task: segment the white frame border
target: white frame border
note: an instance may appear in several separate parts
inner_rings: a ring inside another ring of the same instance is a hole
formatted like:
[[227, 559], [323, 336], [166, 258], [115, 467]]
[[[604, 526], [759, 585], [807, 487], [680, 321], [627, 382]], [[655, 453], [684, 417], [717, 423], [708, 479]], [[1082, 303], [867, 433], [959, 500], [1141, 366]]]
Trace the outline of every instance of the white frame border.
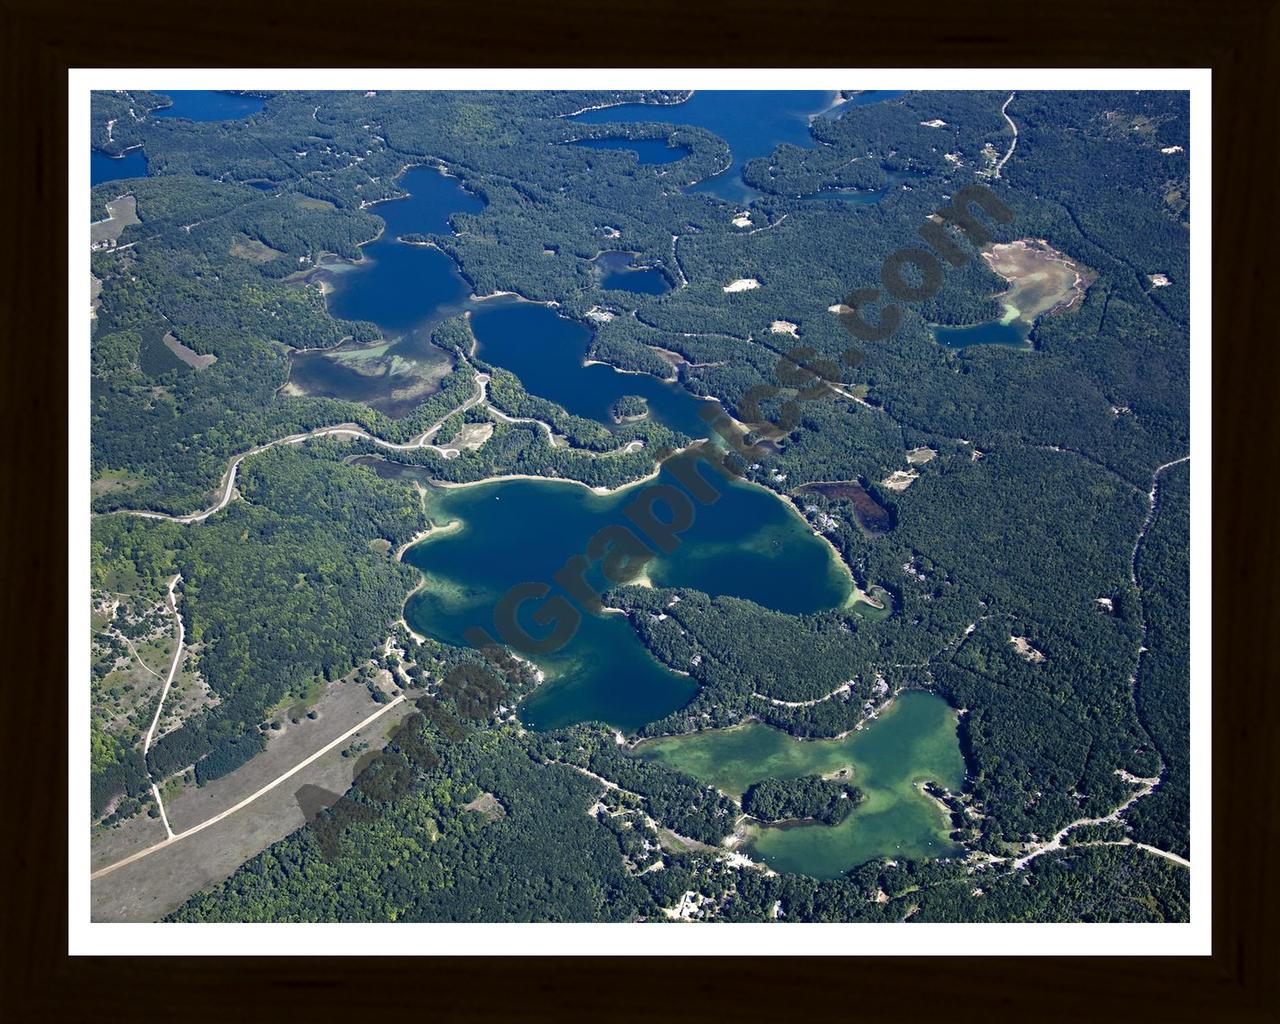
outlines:
[[[900, 929], [884, 924], [719, 924], [709, 929], [631, 924], [124, 924], [90, 922], [89, 841], [83, 826], [88, 806], [88, 706], [77, 667], [88, 663], [87, 611], [81, 597], [89, 592], [89, 519], [83, 483], [89, 478], [89, 374], [72, 374], [69, 380], [69, 575], [68, 634], [69, 850], [68, 952], [72, 955], [341, 955], [531, 955], [1208, 955], [1211, 951], [1211, 330], [1211, 69], [502, 69], [70, 69], [68, 77], [70, 182], [88, 182], [89, 92], [107, 89], [309, 89], [322, 90], [487, 89], [492, 90], [708, 88], [846, 89], [1188, 90], [1191, 94], [1191, 564], [1191, 775], [1192, 838], [1191, 922], [1182, 924], [919, 924]], [[84, 191], [68, 189], [68, 304], [70, 366], [82, 366], [91, 344], [83, 300], [89, 261]]]

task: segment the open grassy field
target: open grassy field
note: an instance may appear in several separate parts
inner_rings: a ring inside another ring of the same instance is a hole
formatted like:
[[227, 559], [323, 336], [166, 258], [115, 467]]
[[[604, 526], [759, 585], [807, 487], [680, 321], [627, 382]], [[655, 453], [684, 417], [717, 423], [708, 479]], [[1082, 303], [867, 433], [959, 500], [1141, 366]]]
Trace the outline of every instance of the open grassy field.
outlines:
[[232, 239], [229, 249], [231, 255], [244, 260], [255, 263], [267, 263], [285, 254], [269, 246], [257, 239], [241, 234]]
[[[153, 921], [170, 912], [196, 892], [227, 877], [246, 860], [306, 823], [296, 795], [303, 786], [317, 786], [338, 796], [349, 789], [359, 758], [342, 756], [342, 749], [364, 743], [366, 752], [382, 748], [388, 740], [392, 725], [414, 709], [408, 700], [249, 805], [204, 830], [99, 879], [92, 883], [91, 908], [94, 921]], [[275, 779], [377, 710], [365, 687], [354, 683], [333, 683], [315, 705], [317, 719], [302, 717], [297, 725], [288, 722], [280, 732], [273, 731], [266, 750], [235, 771], [200, 788], [189, 784], [165, 803], [172, 829], [178, 834], [231, 807]], [[115, 828], [95, 833], [90, 866], [94, 871], [164, 839], [164, 829], [158, 821], [141, 815]]]
[[95, 245], [106, 242], [114, 243], [118, 240], [127, 226], [141, 223], [136, 212], [136, 199], [130, 194], [106, 203], [106, 207], [109, 215], [108, 219], [91, 224], [91, 244]]

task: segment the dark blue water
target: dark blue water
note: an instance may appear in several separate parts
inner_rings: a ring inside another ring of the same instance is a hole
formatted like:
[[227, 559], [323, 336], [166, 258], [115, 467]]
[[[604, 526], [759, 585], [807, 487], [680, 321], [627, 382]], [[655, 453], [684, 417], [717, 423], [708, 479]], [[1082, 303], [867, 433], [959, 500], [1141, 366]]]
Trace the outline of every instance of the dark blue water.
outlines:
[[261, 111], [265, 104], [264, 100], [254, 97], [238, 95], [225, 92], [202, 90], [172, 91], [165, 93], [173, 102], [171, 106], [151, 112], [151, 116], [158, 119], [180, 118], [196, 122], [207, 122], [239, 119]]
[[575, 116], [575, 120], [591, 124], [626, 123], [657, 123], [695, 125], [708, 129], [728, 143], [733, 159], [731, 166], [721, 173], [689, 190], [708, 192], [735, 203], [747, 202], [759, 195], [741, 180], [741, 168], [745, 162], [755, 157], [770, 155], [779, 144], [788, 143], [807, 148], [814, 144], [809, 129], [809, 119], [827, 108], [833, 95], [831, 91], [708, 90], [695, 92], [689, 100], [675, 105], [628, 104], [590, 111]]
[[627, 252], [611, 252], [602, 254], [593, 261], [602, 289], [619, 289], [642, 294], [662, 294], [670, 290], [670, 283], [662, 272], [654, 267], [634, 267], [634, 254]]
[[401, 234], [451, 234], [449, 218], [454, 213], [479, 213], [485, 206], [483, 199], [463, 189], [456, 178], [449, 177], [430, 167], [416, 167], [405, 172], [395, 183], [410, 196], [376, 204], [372, 210], [386, 222], [385, 232], [374, 242], [364, 247], [361, 265], [332, 274], [331, 281], [335, 289], [329, 297], [329, 309], [340, 318], [373, 321], [388, 337], [401, 335], [416, 326], [437, 321], [469, 296], [470, 289], [451, 259], [436, 248], [399, 242]]
[[[478, 624], [498, 636], [494, 607], [513, 584], [529, 581], [550, 582], [569, 557], [582, 553], [600, 528], [625, 522], [623, 510], [642, 490], [634, 487], [605, 497], [565, 482], [518, 480], [429, 493], [429, 511], [435, 524], [459, 523], [452, 531], [424, 541], [408, 550], [404, 561], [424, 571], [429, 583], [407, 602], [406, 619], [417, 632], [463, 646], [467, 628]], [[656, 585], [694, 588], [712, 595], [729, 594], [797, 614], [838, 607], [848, 598], [848, 582], [828, 548], [799, 517], [761, 487], [717, 478], [718, 501], [699, 507], [692, 525], [681, 533], [676, 550], [649, 563], [645, 570]], [[580, 624], [569, 643], [556, 654], [533, 654], [550, 678], [520, 705], [519, 718], [528, 728], [551, 729], [586, 720], [602, 720], [629, 731], [685, 705], [697, 687], [690, 678], [668, 671], [648, 655], [625, 616], [614, 614], [590, 614], [579, 608]], [[520, 608], [519, 621], [531, 637], [544, 637], [549, 630], [530, 619], [542, 603], [535, 600]], [[598, 591], [607, 586], [595, 562], [584, 578]], [[672, 465], [664, 468], [658, 483], [682, 489]]]
[[129, 150], [122, 158], [113, 158], [95, 150], [91, 151], [90, 171], [91, 175], [91, 186], [109, 181], [140, 177], [145, 177], [148, 172], [147, 160], [141, 147]]
[[[449, 234], [451, 214], [482, 211], [485, 201], [463, 189], [457, 180], [426, 166], [408, 169], [396, 183], [411, 195], [375, 205], [374, 210], [387, 224], [382, 236], [362, 249], [364, 258], [358, 265], [342, 263], [318, 269], [314, 276], [334, 286], [327, 306], [337, 318], [375, 322], [392, 345], [344, 346], [335, 351], [296, 352], [292, 357], [289, 381], [307, 394], [363, 402], [394, 416], [406, 415], [426, 395], [421, 389], [421, 377], [440, 372], [449, 358], [429, 342], [432, 327], [441, 320], [464, 309], [471, 290], [451, 259], [438, 249], [397, 241], [402, 234]], [[370, 358], [353, 360], [350, 355], [363, 353]]]
[[965, 348], [970, 346], [991, 344], [1023, 348], [1028, 346], [1028, 327], [1017, 321], [1006, 324], [996, 321], [961, 327], [934, 326], [934, 334], [937, 341], [950, 348]]
[[[308, 394], [362, 401], [397, 416], [408, 412], [421, 397], [393, 398], [390, 393], [410, 387], [412, 381], [390, 373], [395, 356], [416, 363], [420, 370], [443, 357], [430, 343], [430, 330], [438, 321], [469, 308], [482, 359], [516, 373], [530, 393], [558, 402], [569, 411], [615, 427], [609, 407], [621, 396], [631, 394], [646, 397], [654, 420], [695, 438], [708, 436], [707, 423], [696, 414], [705, 404], [681, 387], [647, 375], [625, 374], [603, 364], [583, 366], [592, 334], [585, 325], [559, 316], [552, 308], [507, 297], [473, 303], [469, 287], [450, 258], [438, 249], [396, 241], [398, 235], [450, 233], [449, 217], [455, 213], [477, 213], [485, 202], [433, 168], [419, 167], [407, 171], [397, 183], [410, 197], [380, 203], [374, 209], [387, 223], [381, 238], [363, 248], [364, 258], [358, 265], [338, 264], [319, 269], [315, 275], [333, 285], [327, 306], [339, 318], [372, 321], [394, 342], [390, 347], [364, 346], [293, 354], [290, 381]], [[657, 294], [670, 287], [659, 270], [629, 270], [631, 253], [609, 253], [602, 257], [606, 285]], [[374, 358], [354, 361], [349, 355], [364, 351]]]
[[687, 156], [690, 151], [682, 147], [669, 147], [664, 139], [641, 139], [610, 138], [577, 141], [573, 145], [591, 149], [619, 151], [624, 150], [634, 152], [637, 156], [640, 164], [661, 164], [673, 162]]
[[591, 341], [591, 331], [579, 322], [562, 317], [549, 307], [504, 296], [478, 304], [472, 312], [471, 326], [479, 344], [480, 358], [517, 374], [529, 393], [554, 401], [572, 413], [614, 426], [610, 408], [624, 394], [645, 397], [653, 420], [696, 439], [709, 436], [707, 422], [697, 414], [707, 404], [678, 385], [644, 374], [624, 373], [602, 363], [583, 366]]
[[882, 90], [865, 90], [847, 100], [839, 103], [822, 113], [822, 117], [838, 118], [851, 109], [897, 98], [906, 95], [906, 91]]

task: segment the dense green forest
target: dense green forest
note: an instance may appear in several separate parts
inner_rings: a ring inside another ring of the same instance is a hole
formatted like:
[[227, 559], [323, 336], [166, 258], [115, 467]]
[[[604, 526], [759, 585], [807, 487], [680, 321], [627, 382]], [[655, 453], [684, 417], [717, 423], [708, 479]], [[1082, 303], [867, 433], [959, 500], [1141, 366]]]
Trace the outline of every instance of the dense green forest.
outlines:
[[1136, 697], [1139, 716], [1166, 765], [1161, 784], [1150, 797], [1133, 805], [1125, 815], [1137, 839], [1188, 858], [1190, 854], [1189, 790], [1190, 726], [1190, 575], [1189, 571], [1190, 463], [1183, 463], [1164, 471], [1159, 480], [1157, 513], [1139, 549], [1136, 563], [1146, 621], [1146, 648], [1138, 669]]
[[[411, 236], [445, 251], [476, 295], [513, 291], [591, 326], [590, 358], [669, 380], [720, 403], [764, 438], [746, 475], [794, 501], [879, 601], [800, 617], [690, 590], [619, 588], [610, 593], [654, 658], [699, 684], [689, 705], [639, 730], [649, 736], [760, 720], [803, 738], [841, 736], [902, 688], [930, 688], [962, 710], [968, 861], [869, 863], [830, 883], [728, 865], [714, 853], [739, 817], [840, 819], [857, 798], [834, 782], [758, 783], [740, 805], [695, 780], [638, 757], [600, 725], [526, 734], [498, 715], [493, 694], [439, 690], [387, 752], [405, 786], [353, 788], [349, 819], [323, 815], [179, 910], [179, 920], [655, 920], [692, 890], [717, 920], [1185, 920], [1188, 871], [1128, 844], [1130, 840], [1189, 857], [1188, 466], [1166, 469], [1147, 528], [1152, 473], [1189, 451], [1188, 97], [1172, 93], [921, 92], [812, 121], [813, 146], [785, 145], [744, 165], [753, 228], [734, 226], [735, 206], [686, 186], [719, 172], [730, 153], [711, 131], [663, 122], [678, 93], [264, 93], [264, 110], [241, 120], [202, 123], [150, 116], [168, 97], [135, 92], [94, 94], [92, 146], [111, 155], [143, 145], [150, 174], [93, 188], [91, 220], [119, 195], [134, 196], [138, 220], [91, 257], [101, 287], [90, 358], [94, 583], [156, 588], [181, 573], [181, 615], [215, 701], [143, 754], [129, 736], [94, 734], [93, 816], [141, 810], [151, 783], [193, 765], [200, 783], [235, 770], [262, 747], [262, 716], [282, 699], [361, 666], [395, 626], [418, 575], [391, 554], [428, 524], [413, 485], [519, 473], [613, 487], [648, 475], [658, 457], [690, 440], [654, 421], [634, 394], [616, 401], [607, 424], [572, 414], [479, 356], [465, 315], [443, 317], [430, 337], [453, 367], [408, 415], [395, 418], [359, 402], [302, 396], [286, 388], [293, 354], [382, 338], [375, 323], [334, 318], [309, 272], [355, 259], [384, 226], [374, 202], [399, 195], [398, 175], [423, 162], [443, 166], [487, 205], [451, 218], [449, 232]], [[1013, 212], [1010, 221], [982, 220], [994, 242], [1039, 238], [1091, 272], [1082, 302], [1034, 321], [1028, 347], [939, 345], [932, 328], [998, 319], [1005, 285], [961, 234], [935, 295], [897, 303], [898, 327], [883, 340], [857, 341], [832, 309], [858, 288], [876, 288], [890, 253], [922, 244], [921, 227], [976, 181]], [[232, 457], [288, 435], [346, 423], [403, 446], [441, 422], [436, 445], [481, 422], [493, 428], [481, 445], [449, 454], [425, 445], [396, 451], [353, 437], [277, 446], [244, 459], [227, 508], [197, 524], [137, 518], [121, 510], [185, 514], [211, 506]], [[603, 288], [591, 261], [613, 242], [675, 285], [659, 296]], [[1126, 776], [1161, 780], [1118, 824], [1071, 833], [1073, 843], [1011, 871], [1008, 859], [1073, 821], [1109, 814], [1134, 791]], [[602, 138], [665, 139], [680, 155], [667, 165], [567, 143]], [[623, 101], [655, 104], [649, 123], [590, 126], [565, 115]], [[829, 189], [886, 189], [875, 204], [801, 198]], [[995, 174], [1010, 139], [1002, 104], [1019, 127], [1016, 154]], [[472, 656], [434, 645], [442, 664]], [[512, 670], [506, 684], [523, 693], [530, 680]]]
[[[1071, 847], [1036, 859], [1021, 873], [987, 869], [968, 874], [949, 863], [871, 862], [832, 882], [729, 866], [706, 852], [684, 826], [662, 834], [654, 826], [668, 787], [624, 774], [621, 790], [604, 792], [595, 781], [550, 757], [592, 741], [581, 732], [558, 738], [542, 736], [531, 751], [510, 731], [465, 727], [443, 709], [452, 736], [425, 718], [395, 744], [430, 753], [405, 755], [391, 747], [387, 762], [410, 768], [415, 779], [408, 791], [388, 801], [375, 782], [358, 782], [349, 798], [357, 802], [334, 822], [333, 811], [249, 861], [229, 879], [194, 898], [169, 918], [176, 921], [656, 921], [688, 891], [705, 901], [716, 921], [1153, 921], [1186, 919], [1189, 899], [1186, 870], [1127, 846]], [[473, 809], [482, 793], [490, 795], [502, 811]], [[590, 762], [606, 770], [617, 755]]]

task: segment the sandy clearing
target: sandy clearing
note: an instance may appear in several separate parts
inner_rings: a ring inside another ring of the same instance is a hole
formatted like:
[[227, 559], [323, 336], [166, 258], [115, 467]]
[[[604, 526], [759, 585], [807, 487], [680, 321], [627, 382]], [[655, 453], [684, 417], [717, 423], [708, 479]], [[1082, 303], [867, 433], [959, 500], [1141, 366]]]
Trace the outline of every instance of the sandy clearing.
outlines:
[[178, 340], [171, 332], [167, 332], [162, 339], [164, 345], [180, 360], [187, 365], [198, 371], [206, 368], [217, 361], [217, 356], [212, 354], [198, 354]]
[[904, 491], [919, 478], [919, 474], [914, 470], [896, 470], [879, 483], [887, 489], [896, 492]]
[[1017, 653], [1028, 661], [1034, 663], [1043, 663], [1046, 659], [1044, 654], [1032, 646], [1028, 638], [1017, 636], [1010, 636], [1009, 641], [1013, 646]]
[[405, 701], [402, 695], [393, 698], [370, 716], [267, 784], [226, 810], [159, 843], [139, 851], [117, 862], [99, 869], [91, 874], [90, 880], [94, 881], [151, 855], [162, 849], [199, 833], [241, 810], [286, 781], [355, 734]]

